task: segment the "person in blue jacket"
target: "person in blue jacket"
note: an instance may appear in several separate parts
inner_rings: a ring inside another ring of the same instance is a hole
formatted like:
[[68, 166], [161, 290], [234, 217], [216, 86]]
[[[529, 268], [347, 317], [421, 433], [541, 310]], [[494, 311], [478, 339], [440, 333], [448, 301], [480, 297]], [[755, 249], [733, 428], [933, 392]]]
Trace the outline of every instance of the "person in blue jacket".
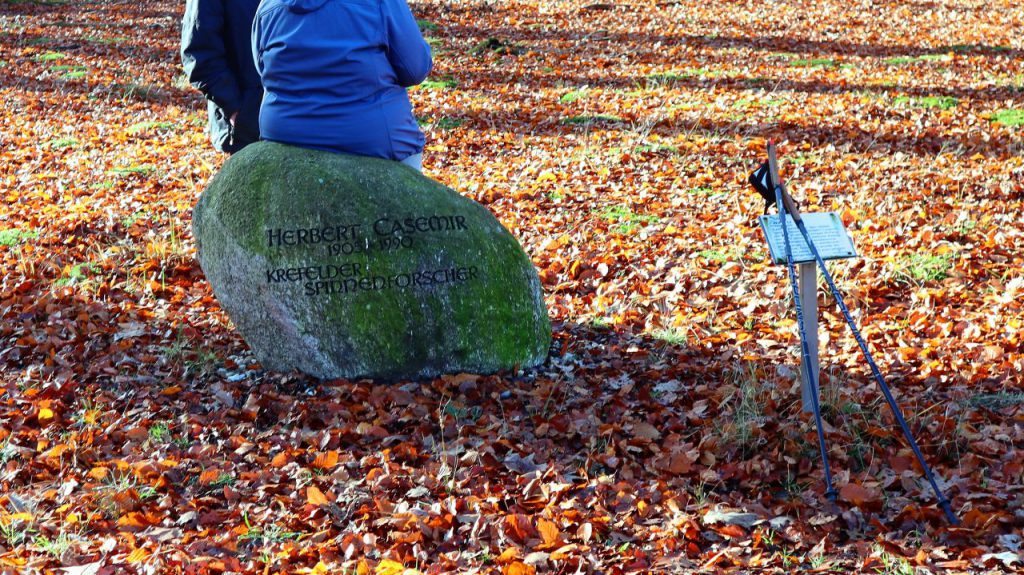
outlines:
[[208, 130], [214, 147], [219, 151], [234, 153], [251, 143], [259, 140], [259, 112], [263, 91], [253, 60], [251, 45], [252, 25], [260, 0], [187, 0], [182, 24], [180, 53], [189, 82], [204, 94], [208, 101]]
[[262, 139], [309, 148], [402, 161], [420, 170], [424, 137], [416, 122], [406, 88], [422, 83], [432, 68], [431, 53], [405, 0], [262, 0], [252, 30], [252, 53], [265, 90], [259, 121]]

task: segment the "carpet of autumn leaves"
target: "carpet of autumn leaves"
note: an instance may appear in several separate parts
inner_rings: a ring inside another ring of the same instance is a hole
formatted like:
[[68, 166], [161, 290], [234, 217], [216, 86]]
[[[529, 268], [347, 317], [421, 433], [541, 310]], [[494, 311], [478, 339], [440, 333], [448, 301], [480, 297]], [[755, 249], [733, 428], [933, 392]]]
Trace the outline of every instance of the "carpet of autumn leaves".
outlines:
[[[405, 382], [327, 381], [263, 372], [218, 306], [194, 258], [189, 210], [223, 159], [207, 146], [202, 100], [183, 80], [176, 50], [182, 2], [163, 0], [82, 2], [5, 0], [0, 3], [0, 530], [0, 573], [612, 573], [765, 572], [976, 573], [1020, 570], [1024, 499], [1024, 126], [1024, 11], [1015, 0], [700, 2], [423, 0], [412, 5], [435, 52], [435, 73], [411, 95], [428, 137], [425, 172], [490, 208], [522, 242], [539, 269], [555, 331], [550, 361], [535, 371]], [[822, 403], [840, 503], [826, 505], [812, 419], [800, 409], [795, 325], [783, 268], [770, 264], [756, 218], [762, 207], [744, 180], [770, 138], [780, 142], [783, 175], [807, 211], [839, 211], [862, 257], [830, 266], [962, 523], [947, 525], [830, 298], [822, 294]]]

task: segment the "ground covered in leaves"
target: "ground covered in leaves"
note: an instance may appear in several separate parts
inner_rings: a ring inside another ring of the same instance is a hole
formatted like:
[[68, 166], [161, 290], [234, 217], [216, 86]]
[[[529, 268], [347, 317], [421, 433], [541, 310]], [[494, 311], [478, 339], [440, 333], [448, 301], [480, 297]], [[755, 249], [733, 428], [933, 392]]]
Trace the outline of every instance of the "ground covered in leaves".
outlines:
[[[523, 243], [540, 271], [556, 334], [549, 362], [537, 371], [483, 376], [464, 374], [387, 386], [370, 381], [327, 381], [262, 372], [218, 306], [194, 259], [189, 210], [223, 159], [206, 145], [202, 101], [182, 78], [177, 49], [181, 1], [1, 1], [0, 6], [0, 384], [0, 573], [207, 573], [672, 572], [992, 572], [1020, 570], [1024, 459], [1024, 310], [1024, 12], [1016, 0], [728, 3], [429, 0], [412, 5], [435, 52], [436, 71], [412, 96], [428, 138], [426, 173], [488, 206]], [[762, 208], [744, 180], [769, 138], [780, 142], [783, 173], [807, 211], [838, 211], [854, 237], [860, 258], [830, 265], [963, 525], [951, 528], [942, 517], [831, 299], [822, 295], [823, 409], [840, 504], [827, 506], [812, 419], [801, 411], [796, 363], [798, 342], [783, 268], [770, 264], [756, 219]]]

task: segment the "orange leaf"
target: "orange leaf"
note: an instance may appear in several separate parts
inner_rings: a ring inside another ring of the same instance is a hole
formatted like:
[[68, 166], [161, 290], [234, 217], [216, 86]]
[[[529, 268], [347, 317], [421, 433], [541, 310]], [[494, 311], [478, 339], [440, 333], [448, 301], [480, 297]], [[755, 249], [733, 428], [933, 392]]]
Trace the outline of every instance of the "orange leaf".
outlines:
[[404, 565], [393, 560], [386, 559], [379, 562], [374, 571], [374, 575], [400, 575], [405, 569]]
[[126, 558], [127, 563], [137, 563], [145, 560], [149, 555], [147, 551], [141, 548], [135, 548]]
[[517, 561], [504, 567], [502, 571], [503, 575], [535, 575], [537, 569], [533, 566]]
[[145, 528], [153, 524], [145, 515], [139, 512], [130, 512], [123, 515], [118, 519], [117, 524], [118, 526], [122, 527]]
[[271, 461], [271, 465], [276, 468], [280, 468], [286, 465], [290, 460], [290, 458], [286, 452], [282, 451], [273, 457]]
[[717, 532], [725, 536], [732, 538], [741, 538], [746, 536], [746, 532], [744, 528], [738, 525], [731, 524], [727, 524], [720, 527], [716, 528]]
[[509, 535], [518, 542], [523, 542], [527, 539], [536, 536], [536, 531], [529, 519], [526, 515], [520, 514], [513, 514], [505, 516], [505, 521]]
[[549, 520], [543, 518], [538, 520], [537, 525], [537, 529], [543, 540], [544, 547], [553, 547], [558, 545], [561, 540], [561, 534], [556, 524]]
[[326, 470], [331, 469], [338, 464], [339, 456], [338, 451], [329, 451], [327, 452], [318, 453], [312, 465], [317, 468]]
[[160, 393], [165, 396], [169, 396], [177, 394], [182, 391], [182, 386], [171, 386], [163, 389]]
[[307, 502], [312, 505], [319, 506], [328, 504], [329, 500], [325, 494], [315, 486], [311, 485], [307, 489]]
[[510, 563], [515, 560], [519, 558], [519, 552], [518, 548], [513, 547], [509, 547], [504, 550], [495, 560], [496, 563], [501, 564], [505, 564]]
[[40, 408], [37, 418], [40, 424], [44, 424], [52, 421], [55, 415], [51, 409], [47, 408]]

